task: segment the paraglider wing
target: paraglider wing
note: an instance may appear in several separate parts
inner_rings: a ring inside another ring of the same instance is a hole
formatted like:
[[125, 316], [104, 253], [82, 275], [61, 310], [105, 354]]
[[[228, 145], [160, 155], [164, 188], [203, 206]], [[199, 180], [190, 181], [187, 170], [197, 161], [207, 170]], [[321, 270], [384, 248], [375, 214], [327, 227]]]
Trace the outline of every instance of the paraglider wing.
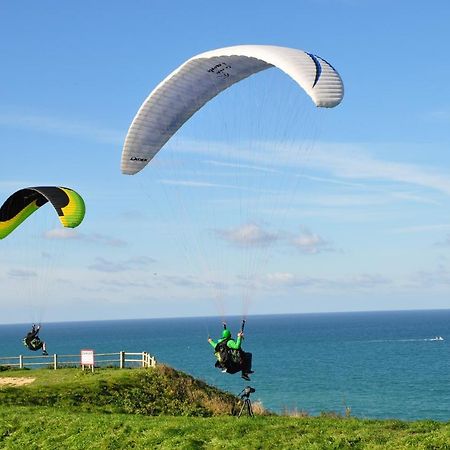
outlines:
[[85, 205], [83, 200], [79, 194], [71, 189], [63, 187], [31, 187], [19, 190], [10, 196], [0, 208], [0, 240], [7, 236], [33, 213], [49, 201], [56, 211], [63, 226], [73, 228], [78, 226], [83, 220], [85, 213]]
[[300, 50], [282, 47], [259, 45], [244, 45], [223, 48], [203, 53], [188, 60], [173, 72], [154, 89], [142, 105], [135, 117], [127, 134], [122, 154], [121, 169], [124, 174], [134, 174], [142, 170], [161, 148], [190, 117], [211, 99], [232, 85], [258, 72], [273, 67], [277, 67], [291, 77], [309, 95], [316, 106], [330, 108], [339, 104], [343, 97], [344, 88], [340, 76], [330, 64], [320, 57]]

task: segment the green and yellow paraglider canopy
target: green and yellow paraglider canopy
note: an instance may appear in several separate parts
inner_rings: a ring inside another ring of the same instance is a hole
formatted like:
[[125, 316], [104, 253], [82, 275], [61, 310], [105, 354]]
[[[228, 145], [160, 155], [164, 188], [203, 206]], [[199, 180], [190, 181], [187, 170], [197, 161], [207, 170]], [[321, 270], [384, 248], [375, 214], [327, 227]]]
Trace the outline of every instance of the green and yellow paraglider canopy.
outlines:
[[85, 204], [81, 196], [72, 189], [64, 187], [49, 186], [47, 187], [31, 187], [19, 190], [10, 196], [0, 208], [0, 240], [7, 236], [33, 213], [49, 201], [56, 211], [63, 226], [73, 228], [77, 227], [83, 220], [85, 213]]

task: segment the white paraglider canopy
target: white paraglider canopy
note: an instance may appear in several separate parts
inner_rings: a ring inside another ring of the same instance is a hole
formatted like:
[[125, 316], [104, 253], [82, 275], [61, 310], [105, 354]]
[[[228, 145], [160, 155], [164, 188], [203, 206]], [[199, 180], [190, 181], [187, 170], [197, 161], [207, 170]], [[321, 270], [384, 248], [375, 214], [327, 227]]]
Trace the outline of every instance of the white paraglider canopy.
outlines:
[[218, 94], [234, 84], [254, 74], [272, 67], [277, 67], [291, 77], [311, 98], [317, 107], [333, 108], [342, 101], [344, 90], [342, 81], [336, 70], [321, 57], [296, 49], [275, 46], [255, 45], [241, 45], [214, 50], [197, 55], [187, 61], [174, 71], [153, 90], [138, 111], [127, 134], [122, 154], [121, 168], [122, 173], [132, 175], [142, 170], [161, 148], [192, 115]]

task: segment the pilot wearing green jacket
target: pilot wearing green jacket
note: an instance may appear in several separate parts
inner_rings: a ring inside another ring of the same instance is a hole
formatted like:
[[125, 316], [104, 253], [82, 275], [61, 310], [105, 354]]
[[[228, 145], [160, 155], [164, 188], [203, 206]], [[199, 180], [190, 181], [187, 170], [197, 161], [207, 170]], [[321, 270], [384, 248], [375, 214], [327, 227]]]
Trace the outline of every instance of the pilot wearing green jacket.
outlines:
[[251, 369], [251, 362], [252, 354], [242, 350], [241, 346], [244, 335], [241, 330], [237, 335], [237, 339], [233, 340], [230, 332], [227, 328], [225, 323], [223, 323], [224, 328], [222, 332], [222, 337], [217, 342], [209, 337], [208, 341], [213, 348], [217, 360], [215, 366], [223, 370], [222, 372], [233, 374], [239, 371], [243, 371], [241, 377], [250, 382], [249, 373], [254, 373]]

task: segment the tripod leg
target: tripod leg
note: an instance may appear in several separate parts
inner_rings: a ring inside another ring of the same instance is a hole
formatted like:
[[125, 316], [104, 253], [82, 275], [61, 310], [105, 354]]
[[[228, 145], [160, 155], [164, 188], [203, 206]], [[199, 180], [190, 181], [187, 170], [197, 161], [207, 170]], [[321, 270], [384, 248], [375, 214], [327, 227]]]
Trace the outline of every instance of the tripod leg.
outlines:
[[243, 411], [246, 405], [246, 402], [244, 401], [240, 410], [239, 415], [238, 413], [238, 418], [241, 417]]
[[249, 417], [253, 417], [253, 412], [252, 408], [251, 401], [250, 399], [246, 399], [247, 407], [247, 413]]

